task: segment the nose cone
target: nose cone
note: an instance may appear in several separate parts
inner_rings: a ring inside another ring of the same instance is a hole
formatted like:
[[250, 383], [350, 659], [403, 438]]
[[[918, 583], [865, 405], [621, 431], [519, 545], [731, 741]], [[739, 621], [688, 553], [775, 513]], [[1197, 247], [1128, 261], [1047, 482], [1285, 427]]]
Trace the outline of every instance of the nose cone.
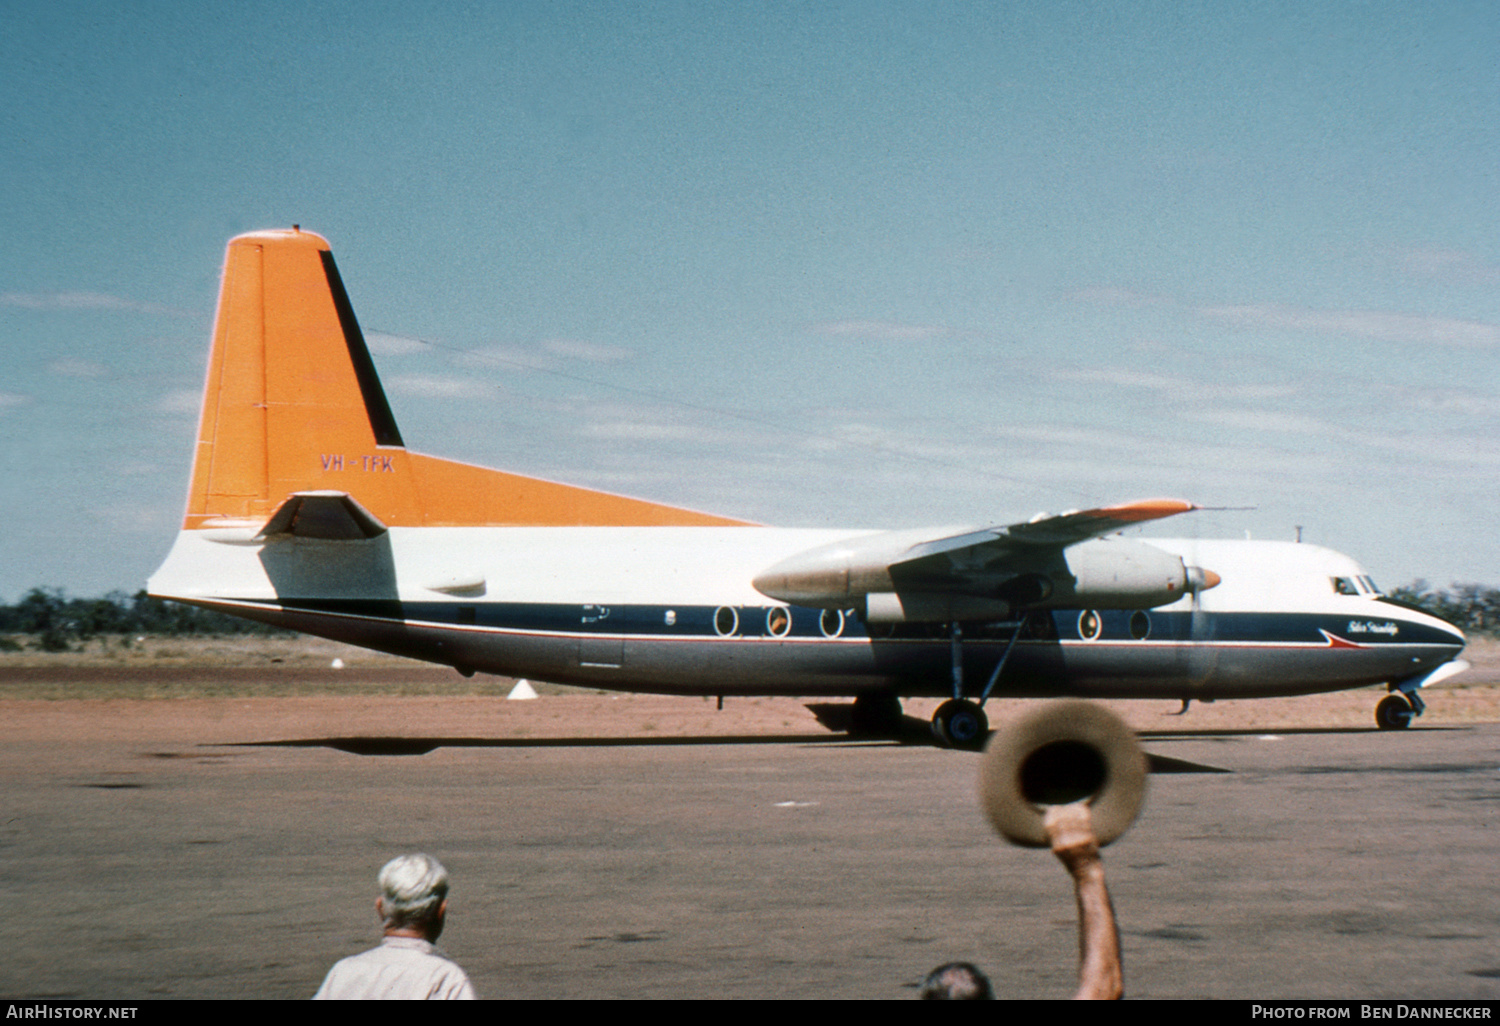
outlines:
[[1467, 644], [1467, 638], [1456, 625], [1415, 604], [1381, 595], [1377, 602], [1398, 608], [1400, 619], [1404, 621], [1403, 632], [1410, 640], [1429, 644], [1453, 647], [1452, 656], [1457, 656]]
[[1468, 668], [1470, 664], [1459, 658], [1467, 644], [1467, 638], [1459, 628], [1443, 618], [1423, 613], [1417, 613], [1421, 618], [1417, 624], [1402, 625], [1402, 633], [1426, 646], [1426, 661], [1446, 668], [1442, 675], [1444, 677]]
[[1455, 657], [1467, 644], [1467, 637], [1458, 627], [1445, 619], [1429, 614], [1424, 614], [1421, 623], [1426, 630], [1425, 634], [1435, 644], [1454, 647], [1452, 653]]

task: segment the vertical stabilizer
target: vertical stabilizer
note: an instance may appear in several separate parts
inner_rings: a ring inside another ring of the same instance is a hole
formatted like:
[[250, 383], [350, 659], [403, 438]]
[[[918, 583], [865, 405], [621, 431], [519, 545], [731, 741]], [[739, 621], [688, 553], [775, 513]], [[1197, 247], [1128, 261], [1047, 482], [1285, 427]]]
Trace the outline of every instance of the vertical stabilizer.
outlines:
[[264, 522], [291, 493], [316, 490], [345, 492], [389, 526], [562, 526], [733, 525], [740, 521], [407, 452], [326, 240], [295, 228], [251, 233], [234, 238], [228, 246], [184, 529]]

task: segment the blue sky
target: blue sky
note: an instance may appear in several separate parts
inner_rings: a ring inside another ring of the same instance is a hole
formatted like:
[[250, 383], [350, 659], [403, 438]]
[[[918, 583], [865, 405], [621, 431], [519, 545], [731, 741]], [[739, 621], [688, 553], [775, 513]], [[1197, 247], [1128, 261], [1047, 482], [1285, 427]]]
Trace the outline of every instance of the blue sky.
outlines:
[[237, 232], [298, 223], [329, 238], [411, 448], [780, 525], [871, 526], [1009, 522], [1041, 512], [1164, 494], [1238, 510], [1180, 518], [1170, 532], [1311, 540], [1355, 555], [1381, 583], [1500, 581], [1500, 535], [1493, 520], [1500, 455], [1500, 8], [1491, 3], [969, 3], [39, 4], [4, 1], [0, 53], [0, 428], [6, 440], [0, 482], [0, 601], [45, 584], [83, 595], [141, 588], [179, 525], [224, 244]]

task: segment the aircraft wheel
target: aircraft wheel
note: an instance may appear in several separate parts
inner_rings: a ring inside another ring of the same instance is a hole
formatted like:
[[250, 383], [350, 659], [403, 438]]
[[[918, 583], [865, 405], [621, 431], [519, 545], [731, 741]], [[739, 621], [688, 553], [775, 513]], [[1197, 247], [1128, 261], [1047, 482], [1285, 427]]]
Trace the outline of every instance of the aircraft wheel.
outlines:
[[1414, 715], [1414, 710], [1408, 701], [1400, 694], [1390, 694], [1378, 703], [1375, 712], [1375, 719], [1381, 730], [1407, 729]]
[[978, 705], [963, 699], [952, 699], [941, 704], [933, 715], [932, 730], [935, 737], [942, 746], [955, 748], [978, 748], [982, 746], [988, 731], [988, 717]]
[[877, 737], [894, 737], [900, 732], [903, 715], [900, 699], [891, 695], [863, 695], [856, 698], [852, 707], [849, 731], [850, 736]]

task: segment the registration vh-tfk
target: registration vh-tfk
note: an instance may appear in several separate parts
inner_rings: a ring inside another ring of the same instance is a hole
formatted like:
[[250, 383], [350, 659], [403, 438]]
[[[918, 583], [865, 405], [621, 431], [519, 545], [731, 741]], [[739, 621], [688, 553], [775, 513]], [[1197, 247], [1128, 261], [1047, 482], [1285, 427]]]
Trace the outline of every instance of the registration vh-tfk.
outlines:
[[405, 447], [326, 240], [296, 228], [239, 235], [228, 245], [186, 513], [176, 544], [149, 584], [150, 594], [394, 654], [479, 672], [615, 690], [717, 696], [853, 697], [852, 729], [876, 734], [894, 728], [905, 697], [944, 697], [932, 720], [939, 741], [960, 747], [983, 740], [990, 697], [1072, 696], [1198, 700], [1286, 696], [1385, 684], [1375, 719], [1384, 728], [1403, 728], [1424, 708], [1418, 690], [1463, 668], [1464, 636], [1446, 621], [1384, 598], [1358, 563], [1330, 549], [1291, 542], [1121, 538], [1126, 528], [1197, 509], [1186, 501], [1153, 499], [981, 528], [894, 531], [781, 529], [414, 453]]

